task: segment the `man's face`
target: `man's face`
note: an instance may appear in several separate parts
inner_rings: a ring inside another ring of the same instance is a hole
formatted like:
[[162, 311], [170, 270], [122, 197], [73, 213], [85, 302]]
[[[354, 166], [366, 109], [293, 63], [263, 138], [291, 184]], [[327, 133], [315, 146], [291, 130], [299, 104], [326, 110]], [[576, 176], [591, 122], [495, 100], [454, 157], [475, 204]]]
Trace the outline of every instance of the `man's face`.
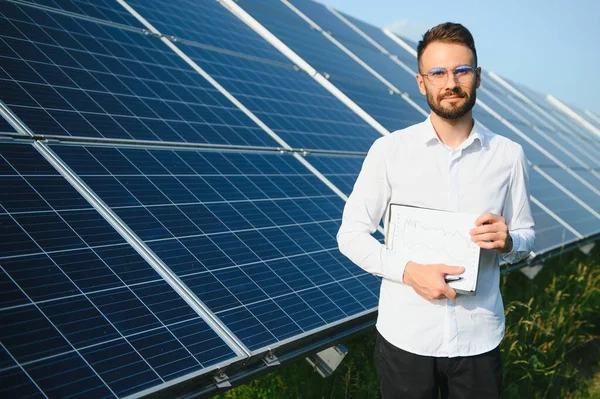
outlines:
[[421, 57], [421, 73], [426, 74], [434, 68], [444, 68], [449, 71], [446, 83], [440, 87], [435, 87], [427, 78], [417, 74], [416, 76], [420, 92], [426, 96], [428, 104], [433, 112], [444, 119], [457, 119], [467, 114], [474, 106], [476, 99], [476, 89], [480, 84], [480, 69], [475, 70], [475, 76], [466, 82], [459, 82], [452, 73], [456, 67], [467, 65], [474, 66], [473, 52], [465, 45], [451, 43], [433, 42], [426, 47]]

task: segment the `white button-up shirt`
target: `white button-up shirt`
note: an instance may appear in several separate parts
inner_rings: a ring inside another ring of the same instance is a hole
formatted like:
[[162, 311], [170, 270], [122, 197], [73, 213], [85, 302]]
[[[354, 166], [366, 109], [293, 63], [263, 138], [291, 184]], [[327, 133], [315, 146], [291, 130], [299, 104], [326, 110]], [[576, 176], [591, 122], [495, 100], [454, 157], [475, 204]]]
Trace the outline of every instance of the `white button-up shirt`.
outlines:
[[505, 261], [512, 263], [525, 258], [531, 251], [535, 237], [529, 199], [527, 160], [520, 145], [502, 136], [494, 134], [475, 123], [469, 137], [455, 150], [441, 142], [429, 118], [423, 122], [378, 139], [370, 149], [344, 210], [342, 224], [337, 237], [341, 252], [366, 271], [382, 277], [377, 328], [380, 333], [387, 341], [404, 350], [421, 355], [440, 357], [470, 356], [493, 350], [504, 336], [504, 312], [499, 286], [499, 256], [495, 250], [481, 250], [479, 277], [475, 296], [458, 295], [455, 300], [446, 299], [426, 300], [403, 282], [404, 269], [410, 259], [389, 250], [372, 236], [383, 217], [386, 224], [390, 202], [394, 203], [459, 212], [481, 214], [488, 212], [505, 217], [513, 243], [512, 252], [502, 255]]

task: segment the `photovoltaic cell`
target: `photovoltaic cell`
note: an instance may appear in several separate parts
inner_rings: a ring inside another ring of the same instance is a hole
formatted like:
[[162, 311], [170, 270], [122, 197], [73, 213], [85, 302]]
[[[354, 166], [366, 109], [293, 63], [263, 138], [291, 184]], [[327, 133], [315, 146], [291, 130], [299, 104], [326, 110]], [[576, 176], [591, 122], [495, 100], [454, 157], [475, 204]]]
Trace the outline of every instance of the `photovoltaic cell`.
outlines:
[[0, 55], [2, 72], [0, 76], [1, 98], [36, 134], [179, 142], [268, 146], [278, 145], [271, 138], [157, 38], [130, 31], [3, 1], [0, 5], [2, 12], [0, 39], [3, 43]]
[[[344, 202], [295, 159], [290, 155], [274, 153], [151, 150], [124, 148], [109, 148], [52, 145], [52, 147], [146, 244], [250, 349], [257, 350], [324, 327], [329, 323], [349, 318], [376, 307], [378, 285], [377, 278], [364, 272], [339, 254], [335, 239]], [[307, 292], [320, 292], [324, 299], [320, 306], [332, 309], [326, 318], [306, 299]]]
[[14, 133], [16, 132], [14, 128], [2, 118], [0, 118], [0, 134], [5, 133]]
[[177, 42], [177, 46], [181, 49], [272, 129], [292, 147], [309, 149], [366, 151], [379, 134], [351, 110], [306, 74], [292, 67], [292, 63], [268, 43], [217, 2], [192, 2], [188, 0], [175, 0], [168, 8], [145, 2], [129, 2], [140, 14], [164, 34], [172, 35], [196, 43]]
[[159, 275], [69, 184], [31, 145], [0, 143], [0, 282], [3, 294], [0, 309], [2, 324], [0, 331], [0, 373], [3, 383], [0, 387], [0, 396], [8, 398], [45, 395], [49, 397], [119, 397], [161, 385], [235, 357], [234, 353], [206, 323]]
[[[350, 81], [337, 79], [333, 77], [329, 80], [381, 124], [390, 132], [405, 128], [414, 124], [422, 122], [426, 117], [419, 112], [398, 95], [390, 93], [385, 86], [378, 87], [366, 86]], [[427, 112], [429, 107], [421, 107]], [[400, 73], [404, 73], [401, 69]]]
[[[518, 143], [522, 146], [529, 161], [544, 168], [548, 168], [552, 171], [557, 170], [562, 170], [554, 161], [543, 153], [540, 149], [526, 141], [486, 111], [476, 106], [473, 110], [474, 117], [493, 132], [500, 134]], [[574, 178], [574, 176], [563, 173], [556, 173], [550, 172], [550, 175], [562, 185], [572, 187], [573, 193], [581, 198], [593, 198], [598, 196], [591, 188], [587, 186], [582, 182]], [[590, 185], [597, 188], [597, 177], [587, 172], [578, 165], [570, 168]], [[522, 131], [526, 126], [521, 123], [513, 123], [513, 125]], [[573, 164], [573, 161], [566, 164]], [[546, 146], [541, 148], [547, 149]]]
[[179, 47], [223, 85], [229, 91], [244, 104], [292, 148], [350, 151], [366, 151], [369, 147], [380, 135], [376, 130], [368, 125], [351, 110], [304, 73], [290, 69], [231, 56], [223, 53], [208, 51], [202, 48], [181, 43]]

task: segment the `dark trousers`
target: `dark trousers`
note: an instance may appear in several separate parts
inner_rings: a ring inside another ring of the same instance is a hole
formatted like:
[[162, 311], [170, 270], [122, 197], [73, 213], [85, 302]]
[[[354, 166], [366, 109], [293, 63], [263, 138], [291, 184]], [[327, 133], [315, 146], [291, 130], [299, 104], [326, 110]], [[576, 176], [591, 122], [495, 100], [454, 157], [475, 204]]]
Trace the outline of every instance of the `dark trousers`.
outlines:
[[384, 339], [378, 332], [374, 358], [383, 399], [439, 399], [457, 399], [482, 398], [486, 399], [501, 398], [502, 368], [499, 346], [489, 352], [473, 356], [449, 358], [416, 355], [396, 347]]

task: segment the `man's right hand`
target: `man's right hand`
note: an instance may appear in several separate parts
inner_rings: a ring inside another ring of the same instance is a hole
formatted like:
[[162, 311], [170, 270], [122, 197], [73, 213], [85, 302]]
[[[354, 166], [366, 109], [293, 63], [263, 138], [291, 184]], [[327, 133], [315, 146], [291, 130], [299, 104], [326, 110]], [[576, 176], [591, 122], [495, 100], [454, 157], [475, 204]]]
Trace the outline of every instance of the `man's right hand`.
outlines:
[[404, 282], [412, 287], [417, 294], [428, 300], [439, 299], [445, 297], [452, 299], [456, 298], [456, 291], [445, 282], [445, 275], [457, 275], [463, 273], [465, 269], [460, 266], [450, 266], [443, 264], [420, 264], [410, 261], [405, 268], [403, 278]]

